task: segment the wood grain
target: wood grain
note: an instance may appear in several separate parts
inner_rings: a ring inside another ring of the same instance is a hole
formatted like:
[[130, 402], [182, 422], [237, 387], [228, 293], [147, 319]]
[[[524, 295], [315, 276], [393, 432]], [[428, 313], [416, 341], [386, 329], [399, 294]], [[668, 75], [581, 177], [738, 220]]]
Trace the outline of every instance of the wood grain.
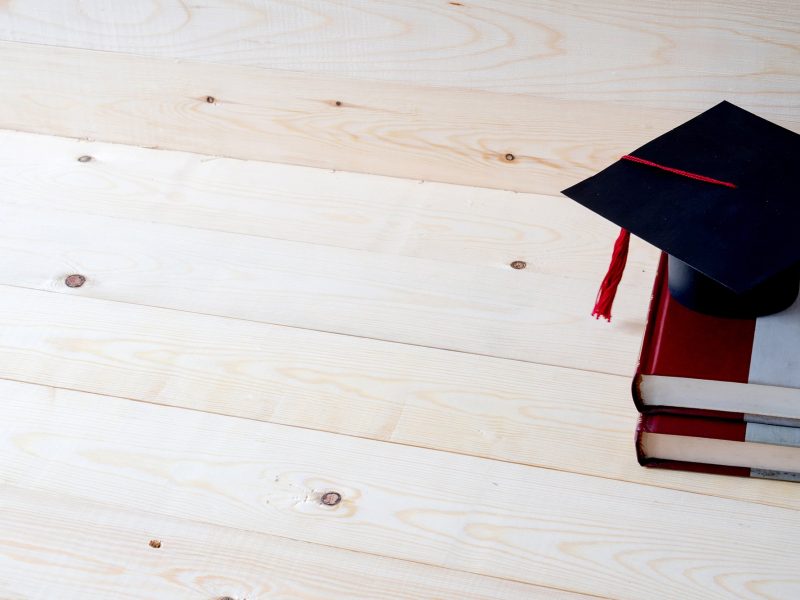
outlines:
[[[222, 416], [6, 382], [1, 385], [5, 419], [0, 424], [0, 479], [7, 484], [57, 495], [62, 494], [132, 509], [248, 530], [547, 586], [620, 598], [643, 598], [656, 588], [661, 598], [793, 597], [800, 593], [800, 581], [793, 549], [800, 531], [800, 512], [456, 455]], [[330, 489], [342, 494], [342, 502], [334, 507], [321, 505], [320, 496]]]
[[[617, 227], [565, 198], [401, 179], [270, 163], [218, 158], [211, 160], [206, 156], [0, 130], [0, 183], [5, 191], [1, 202], [38, 209], [45, 215], [62, 210], [244, 234], [443, 261], [507, 269], [512, 260], [525, 260], [529, 272], [564, 275], [598, 283], [606, 270]], [[625, 283], [651, 287], [659, 251], [633, 237]], [[91, 157], [91, 162], [78, 162], [81, 156]]]
[[178, 312], [4, 287], [0, 296], [0, 376], [30, 382], [339, 433], [641, 483], [800, 509], [800, 487], [789, 483], [714, 477], [698, 474], [644, 470], [635, 461], [632, 436], [636, 415], [630, 400], [629, 378], [464, 354]]
[[[479, 600], [511, 599], [580, 600], [586, 596], [509, 581], [297, 541], [284, 538], [167, 517], [135, 510], [124, 510], [85, 500], [30, 491], [5, 485], [0, 487], [0, 569], [0, 594], [4, 598], [79, 600], [92, 597], [114, 600], [138, 598], [264, 600], [268, 599], [329, 600], [363, 600], [390, 597], [405, 600], [419, 600], [459, 598]], [[162, 545], [156, 550], [149, 546], [150, 539], [157, 539]]]
[[119, 3], [77, 1], [17, 0], [0, 10], [0, 39], [260, 67], [400, 82], [467, 88], [698, 111], [726, 98], [769, 114], [800, 120], [798, 50], [800, 7], [792, 0], [749, 2], [743, 0], [690, 2], [683, 0], [582, 2], [486, 0], [428, 2], [424, 0], [293, 2], [286, 0], [191, 0], [131, 0]]
[[[520, 191], [553, 194], [607, 166], [625, 154], [694, 115], [689, 112], [466, 90], [428, 88], [291, 73], [246, 66], [197, 63], [93, 51], [6, 42], [0, 44], [0, 76], [6, 81], [4, 110], [0, 114], [0, 128], [19, 130], [202, 153]], [[781, 123], [800, 131], [800, 121], [781, 119]]]
[[[629, 374], [638, 349], [654, 250], [643, 246], [635, 253], [611, 328], [586, 317], [614, 228], [554, 195], [718, 100], [728, 99], [800, 132], [799, 4], [792, 2], [604, 2], [442, 1], [132, 0], [128, 2], [17, 0], [0, 6], [0, 70], [5, 86], [0, 128], [416, 179], [400, 180], [0, 132], [0, 378], [0, 485], [0, 595], [4, 598], [429, 598], [577, 598], [556, 588], [610, 598], [797, 598], [800, 485], [643, 470], [633, 460], [628, 377], [527, 362], [531, 360]], [[62, 279], [75, 271], [89, 274], [85, 287], [66, 291]], [[342, 494], [341, 505], [323, 506], [321, 496], [332, 489]], [[511, 271], [511, 260], [527, 260], [525, 271]]]
[[[632, 374], [640, 344], [650, 292], [646, 287], [623, 287], [612, 324], [596, 322], [589, 313], [596, 294], [597, 282], [519, 271], [505, 265], [501, 268], [449, 264], [432, 260], [380, 254], [278, 240], [55, 211], [6, 207], [0, 227], [0, 248], [6, 259], [0, 263], [0, 283], [120, 301], [351, 335], [618, 374]], [[83, 273], [88, 282], [77, 290], [63, 284], [70, 273]]]

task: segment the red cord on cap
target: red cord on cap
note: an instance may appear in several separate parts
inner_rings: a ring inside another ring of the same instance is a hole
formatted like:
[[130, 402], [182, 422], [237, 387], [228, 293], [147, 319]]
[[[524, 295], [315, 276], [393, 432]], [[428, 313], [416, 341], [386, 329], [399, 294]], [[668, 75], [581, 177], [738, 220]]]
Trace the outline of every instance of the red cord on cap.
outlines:
[[626, 155], [621, 157], [622, 160], [626, 160], [642, 164], [663, 170], [686, 177], [705, 182], [736, 189], [737, 186], [732, 183], [715, 179], [686, 171], [666, 166], [630, 155]]
[[611, 318], [611, 309], [626, 265], [630, 238], [630, 234], [624, 227], [620, 232], [613, 249], [611, 261], [606, 275], [601, 284], [596, 299], [596, 301], [592, 315], [597, 318], [603, 317], [609, 322]]
[[[602, 317], [609, 321], [611, 320], [611, 309], [626, 265], [630, 238], [630, 233], [623, 227], [615, 243], [610, 264], [607, 273], [600, 286], [592, 315], [598, 318]], [[682, 176], [705, 182], [735, 189], [736, 185], [732, 183], [669, 167], [630, 155], [624, 155], [621, 159], [642, 164], [664, 170]]]

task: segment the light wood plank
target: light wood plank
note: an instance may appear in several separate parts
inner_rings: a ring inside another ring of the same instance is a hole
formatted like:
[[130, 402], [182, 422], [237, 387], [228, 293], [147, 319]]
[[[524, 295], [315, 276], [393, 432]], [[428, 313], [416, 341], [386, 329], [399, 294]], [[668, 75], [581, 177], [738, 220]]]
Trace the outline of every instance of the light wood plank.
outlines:
[[[194, 63], [110, 53], [5, 42], [0, 44], [0, 76], [6, 81], [4, 110], [0, 112], [0, 128], [12, 129], [234, 157], [531, 192], [555, 194], [692, 116], [692, 112], [653, 109], [466, 90], [426, 88], [390, 83], [377, 83], [267, 70], [256, 67]], [[800, 131], [800, 121], [781, 119], [782, 123]]]
[[[11, 485], [58, 495], [65, 494], [127, 508], [243, 529], [558, 588], [625, 599], [647, 597], [655, 588], [662, 598], [796, 597], [800, 592], [800, 580], [794, 552], [800, 530], [800, 512], [402, 446], [179, 409], [4, 382], [1, 389], [5, 417], [0, 425], [0, 480]], [[333, 489], [343, 496], [335, 508], [320, 504], [321, 495]]]
[[377, 341], [4, 287], [0, 296], [0, 376], [25, 381], [231, 415], [497, 459], [800, 509], [800, 485], [648, 470], [638, 467], [632, 446], [636, 414], [630, 399], [629, 378], [387, 343]]
[[[587, 281], [504, 268], [464, 265], [293, 242], [55, 211], [6, 206], [0, 226], [0, 283], [100, 298], [420, 345], [619, 374], [632, 374], [641, 340], [650, 292], [649, 287], [623, 287], [611, 326], [590, 316], [598, 281]], [[86, 275], [87, 283], [78, 289], [66, 287], [64, 279], [72, 272]]]
[[[527, 272], [566, 275], [598, 283], [606, 269], [617, 227], [573, 202], [563, 198], [309, 168], [288, 165], [221, 158], [210, 160], [207, 156], [0, 130], [0, 184], [3, 188], [2, 202], [50, 211], [63, 210], [194, 227], [451, 262], [507, 268], [514, 259], [527, 261]], [[633, 237], [625, 283], [651, 286], [659, 251]], [[77, 162], [81, 156], [91, 156], [91, 162]]]
[[[83, 600], [89, 596], [109, 600], [140, 598], [264, 600], [293, 598], [306, 600], [395, 598], [404, 600], [459, 599], [489, 600], [502, 599], [582, 600], [586, 596], [499, 579], [240, 530], [172, 518], [136, 510], [122, 510], [94, 502], [24, 490], [5, 485], [0, 487], [0, 594], [4, 598]], [[152, 538], [162, 543], [158, 550], [148, 546]]]
[[643, 3], [632, 0], [565, 2], [555, 1], [484, 0], [428, 2], [424, 0], [293, 2], [286, 0], [213, 0], [178, 2], [171, 0], [132, 0], [122, 3], [77, 1], [17, 0], [0, 10], [1, 39], [226, 63], [324, 73], [362, 78], [626, 103], [639, 106], [700, 110], [723, 99], [744, 103], [770, 114], [800, 118], [796, 94], [800, 87], [798, 46], [800, 9], [796, 1], [705, 0], [698, 2], [660, 0]]

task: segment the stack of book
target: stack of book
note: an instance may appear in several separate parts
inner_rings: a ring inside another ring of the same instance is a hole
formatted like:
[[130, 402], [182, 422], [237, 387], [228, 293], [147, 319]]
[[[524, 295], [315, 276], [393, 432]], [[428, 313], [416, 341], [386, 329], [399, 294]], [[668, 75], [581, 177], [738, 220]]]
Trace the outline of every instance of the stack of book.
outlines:
[[667, 286], [667, 256], [663, 255], [659, 265], [639, 364], [632, 388], [634, 401], [641, 414], [637, 430], [636, 445], [639, 462], [645, 466], [774, 479], [800, 481], [800, 299], [786, 311], [755, 319], [729, 319], [710, 316], [685, 308], [670, 296]]

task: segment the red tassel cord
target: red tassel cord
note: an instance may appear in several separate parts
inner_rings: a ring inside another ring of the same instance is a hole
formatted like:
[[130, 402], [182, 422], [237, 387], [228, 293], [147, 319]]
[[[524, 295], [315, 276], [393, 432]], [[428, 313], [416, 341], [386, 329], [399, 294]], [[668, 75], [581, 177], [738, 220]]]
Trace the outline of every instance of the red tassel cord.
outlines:
[[[607, 273], [600, 286], [592, 315], [598, 318], [602, 317], [609, 321], [611, 320], [611, 309], [626, 265], [630, 238], [630, 233], [622, 228], [615, 243], [610, 264]], [[624, 155], [621, 159], [660, 169], [671, 173], [712, 184], [719, 185], [735, 189], [736, 185], [732, 183], [715, 179], [698, 174], [662, 165], [630, 155]]]
[[630, 233], [625, 229], [621, 229], [618, 237], [614, 245], [611, 261], [606, 275], [601, 284], [598, 292], [592, 316], [598, 318], [603, 317], [609, 322], [611, 318], [611, 309], [626, 265], [629, 247]]

